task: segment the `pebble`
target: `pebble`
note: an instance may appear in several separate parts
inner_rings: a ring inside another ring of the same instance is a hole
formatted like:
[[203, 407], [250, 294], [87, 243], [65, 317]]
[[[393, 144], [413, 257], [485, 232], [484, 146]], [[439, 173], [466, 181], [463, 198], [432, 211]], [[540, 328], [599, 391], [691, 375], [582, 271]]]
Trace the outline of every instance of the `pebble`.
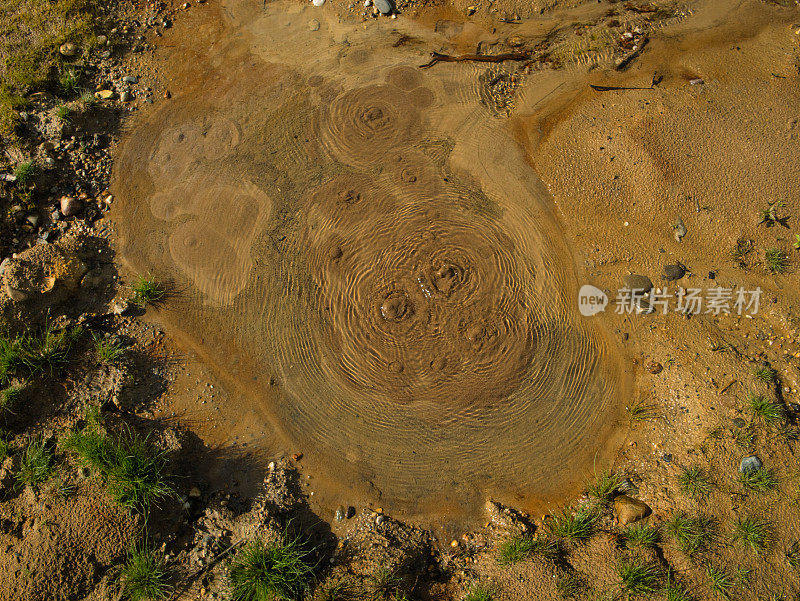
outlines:
[[195, 486], [189, 491], [188, 496], [191, 498], [200, 498], [201, 494], [201, 493], [200, 489], [196, 486]]
[[318, 31], [320, 28], [320, 22], [315, 19], [311, 19], [313, 20], [309, 21], [308, 26], [310, 31]]
[[77, 53], [78, 50], [76, 45], [71, 42], [66, 42], [59, 47], [59, 52], [62, 56], [69, 57], [74, 57]]
[[661, 364], [653, 360], [648, 363], [647, 368], [648, 372], [655, 375], [661, 372], [663, 368]]
[[629, 274], [624, 276], [623, 281], [624, 285], [632, 290], [636, 290], [640, 294], [649, 292], [653, 287], [652, 281], [646, 276], [634, 274]]
[[348, 506], [346, 512], [346, 519], [350, 519], [354, 517], [356, 513], [355, 507], [351, 506]]
[[346, 514], [346, 510], [343, 506], [339, 506], [335, 511], [335, 513], [334, 517], [336, 521], [341, 521], [345, 518]]
[[739, 472], [744, 473], [759, 470], [763, 465], [760, 459], [756, 456], [748, 456], [743, 458], [740, 462], [739, 467]]
[[312, 0], [312, 4], [316, 7], [320, 7], [324, 5], [325, 1], [326, 0]]
[[39, 223], [39, 216], [35, 214], [29, 214], [26, 219], [28, 223], [34, 227], [37, 227]]
[[747, 423], [743, 418], [739, 417], [738, 417], [732, 420], [733, 425], [738, 428], [744, 428], [747, 424]]
[[364, 7], [367, 8], [371, 6], [372, 4], [372, 0], [364, 0]]
[[132, 98], [132, 94], [127, 91], [123, 91], [119, 99], [123, 102], [127, 102], [131, 100]]
[[704, 84], [704, 80], [701, 78], [693, 78], [695, 79], [691, 79], [689, 82], [690, 85], [702, 85]]
[[124, 76], [123, 78], [123, 82], [131, 84], [135, 84], [138, 83], [138, 78], [134, 76]]
[[374, 0], [374, 5], [378, 10], [382, 14], [387, 15], [393, 12], [394, 8], [395, 8], [394, 3], [390, 0]]
[[650, 514], [650, 507], [643, 502], [623, 494], [614, 498], [614, 513], [620, 525], [626, 525], [639, 520]]
[[378, 515], [375, 521], [376, 525], [380, 525], [384, 523], [386, 519], [384, 515]]
[[681, 279], [686, 273], [685, 267], [680, 263], [668, 265], [664, 265], [664, 270], [663, 279], [670, 281], [675, 281]]
[[687, 229], [685, 225], [679, 216], [678, 218], [673, 226], [673, 234], [677, 242], [681, 242], [683, 237], [688, 233]]
[[95, 93], [95, 97], [102, 100], [108, 100], [114, 97], [114, 92], [111, 90], [101, 90], [96, 92]]
[[108, 41], [108, 40], [107, 36], [103, 35], [98, 35], [96, 39], [99, 45], [105, 45]]
[[60, 200], [60, 209], [62, 214], [66, 217], [77, 215], [82, 209], [82, 201], [71, 196], [63, 196]]

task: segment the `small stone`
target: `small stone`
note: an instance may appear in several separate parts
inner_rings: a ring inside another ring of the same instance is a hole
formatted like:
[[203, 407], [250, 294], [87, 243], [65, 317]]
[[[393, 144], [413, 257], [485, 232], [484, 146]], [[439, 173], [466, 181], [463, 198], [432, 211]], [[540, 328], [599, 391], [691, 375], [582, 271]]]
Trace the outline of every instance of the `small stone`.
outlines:
[[354, 517], [356, 513], [355, 507], [351, 506], [348, 506], [346, 512], [346, 519], [350, 519]]
[[648, 372], [655, 375], [661, 372], [663, 368], [661, 364], [653, 360], [648, 363], [647, 368]]
[[761, 468], [763, 465], [760, 459], [756, 456], [748, 456], [743, 458], [740, 462], [739, 467], [739, 472], [744, 473], [755, 471]]
[[124, 76], [123, 78], [123, 82], [131, 84], [135, 84], [138, 83], [138, 78], [135, 76]]
[[62, 56], [67, 57], [74, 57], [77, 53], [78, 50], [76, 45], [71, 42], [66, 42], [59, 47], [59, 52]]
[[343, 506], [339, 506], [335, 511], [334, 518], [337, 521], [341, 521], [345, 519], [346, 511], [344, 507]]
[[82, 209], [82, 201], [71, 196], [63, 196], [60, 200], [60, 209], [62, 214], [66, 217], [77, 215]]
[[687, 229], [680, 216], [676, 221], [673, 226], [673, 234], [676, 241], [681, 242], [683, 237], [688, 233]]
[[34, 214], [29, 214], [26, 219], [29, 224], [34, 227], [37, 227], [39, 223], [40, 219], [38, 215]]
[[132, 98], [132, 94], [128, 91], [123, 91], [119, 99], [123, 102], [129, 102]]
[[703, 85], [705, 81], [701, 78], [695, 78], [690, 80], [689, 79], [689, 84], [694, 86], [699, 85]]
[[372, 0], [364, 0], [364, 2], [363, 4], [366, 9], [372, 5]]
[[313, 6], [318, 7], [320, 7], [324, 5], [325, 4], [325, 0], [312, 0], [312, 2]]
[[313, 20], [309, 21], [308, 26], [310, 31], [318, 31], [320, 28], [320, 22], [316, 19], [311, 19]]
[[98, 44], [101, 45], [105, 45], [108, 41], [108, 40], [107, 36], [103, 35], [98, 35], [96, 39]]
[[670, 281], [675, 281], [681, 279], [686, 274], [686, 270], [684, 266], [680, 263], [675, 263], [677, 264], [665, 265], [664, 268], [663, 279]]
[[643, 502], [623, 494], [614, 498], [614, 513], [620, 525], [626, 525], [639, 520], [650, 514], [650, 507]]
[[635, 294], [646, 294], [654, 287], [649, 277], [635, 274], [629, 274], [623, 277], [623, 282], [626, 287], [637, 292]]
[[470, 16], [474, 15], [477, 10], [477, 7], [473, 5], [469, 6], [468, 6], [466, 10], [467, 15]]
[[114, 92], [111, 90], [106, 89], [95, 92], [95, 97], [102, 100], [108, 100], [114, 98]]
[[123, 315], [128, 311], [129, 307], [129, 303], [123, 299], [121, 299], [116, 302], [112, 308], [112, 312], [117, 315]]
[[165, 99], [170, 99], [171, 97], [171, 93], [169, 90], [165, 90], [163, 96]]
[[375, 522], [378, 526], [384, 523], [386, 519], [384, 515], [378, 515], [376, 518]]
[[393, 12], [395, 8], [394, 4], [392, 0], [373, 0], [374, 5], [381, 14], [387, 15]]
[[193, 486], [187, 495], [191, 498], [200, 498], [201, 494], [200, 490], [197, 486]]
[[667, 463], [671, 463], [673, 459], [673, 458], [672, 454], [666, 453], [664, 455], [663, 453], [662, 459]]
[[738, 417], [732, 420], [733, 425], [738, 428], [744, 428], [747, 424], [747, 423], [743, 418], [739, 417]]

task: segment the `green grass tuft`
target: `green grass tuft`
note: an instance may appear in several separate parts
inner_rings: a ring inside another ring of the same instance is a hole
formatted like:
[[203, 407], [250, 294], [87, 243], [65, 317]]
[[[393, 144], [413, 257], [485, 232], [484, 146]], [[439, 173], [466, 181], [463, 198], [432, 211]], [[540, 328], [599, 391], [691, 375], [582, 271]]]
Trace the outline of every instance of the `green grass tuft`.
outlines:
[[38, 174], [38, 167], [33, 163], [28, 161], [20, 163], [17, 165], [14, 171], [14, 175], [16, 178], [16, 183], [17, 187], [24, 188], [28, 186], [33, 178]]
[[759, 395], [751, 392], [748, 396], [748, 402], [750, 409], [755, 417], [761, 418], [764, 422], [774, 422], [783, 420], [785, 416], [784, 407], [780, 404], [766, 399], [763, 395]]
[[498, 548], [498, 563], [503, 566], [510, 565], [517, 563], [535, 555], [541, 555], [547, 557], [554, 557], [558, 552], [558, 547], [556, 543], [544, 537], [533, 538], [528, 536], [515, 535], [503, 541]]
[[62, 104], [56, 108], [56, 115], [57, 119], [63, 123], [67, 123], [71, 122], [71, 116], [72, 112], [69, 106]]
[[735, 580], [725, 570], [719, 569], [709, 565], [706, 568], [706, 574], [710, 581], [709, 588], [719, 596], [725, 599], [731, 599], [731, 590], [735, 584]]
[[667, 531], [677, 542], [683, 552], [690, 556], [701, 551], [707, 550], [716, 538], [716, 523], [712, 517], [704, 516], [690, 517], [682, 513], [676, 513], [666, 522], [665, 527]]
[[121, 581], [125, 597], [133, 601], [157, 601], [165, 599], [170, 595], [172, 588], [168, 582], [169, 577], [163, 555], [154, 549], [148, 549], [144, 547], [136, 547], [129, 551], [126, 561], [121, 571]]
[[550, 531], [554, 536], [572, 541], [580, 541], [588, 539], [592, 533], [596, 522], [599, 516], [597, 512], [592, 509], [583, 507], [573, 513], [568, 509], [563, 511], [560, 516], [553, 517], [549, 522], [549, 527]]
[[106, 364], [113, 363], [119, 359], [124, 353], [124, 348], [118, 340], [114, 339], [106, 338], [96, 333], [92, 333], [95, 353], [99, 361]]
[[621, 590], [629, 594], [638, 594], [653, 593], [658, 590], [657, 584], [660, 576], [658, 568], [655, 565], [647, 563], [641, 563], [631, 560], [625, 559], [617, 567], [617, 573], [619, 578]]
[[61, 442], [64, 448], [76, 454], [82, 464], [98, 471], [105, 480], [110, 494], [121, 505], [130, 509], [146, 512], [151, 504], [158, 500], [175, 494], [164, 473], [167, 461], [166, 452], [155, 449], [129, 428], [118, 438], [112, 438], [99, 432], [96, 428], [91, 426], [83, 431], [73, 431]]
[[493, 601], [493, 591], [489, 586], [478, 583], [472, 585], [463, 600], [464, 601]]
[[21, 398], [23, 387], [19, 386], [10, 386], [0, 391], [0, 414], [8, 412], [9, 413], [13, 413], [13, 409], [18, 403]]
[[733, 540], [754, 551], [759, 553], [765, 549], [769, 540], [769, 529], [768, 524], [751, 517], [740, 517], [734, 525]]
[[697, 466], [693, 466], [684, 469], [678, 478], [678, 481], [681, 491], [688, 496], [695, 498], [701, 498], [706, 496], [710, 493], [712, 486], [710, 481], [706, 475], [703, 469]]
[[695, 601], [693, 596], [691, 596], [686, 588], [674, 579], [673, 571], [669, 568], [666, 575], [666, 579], [662, 593], [665, 597], [665, 601]]
[[47, 447], [44, 440], [40, 438], [30, 442], [25, 449], [22, 455], [20, 467], [16, 475], [16, 481], [19, 488], [28, 485], [35, 488], [46, 481], [51, 475], [53, 468], [53, 456], [51, 451]]
[[753, 470], [749, 470], [739, 474], [739, 481], [745, 488], [759, 492], [767, 492], [773, 490], [777, 485], [777, 478], [773, 470], [763, 467]]
[[651, 548], [655, 546], [660, 541], [660, 534], [657, 527], [639, 523], [630, 525], [624, 530], [624, 537], [628, 547]]
[[771, 384], [776, 382], [777, 376], [777, 371], [768, 365], [762, 365], [755, 369], [754, 372], [755, 377], [760, 381], [766, 384]]
[[308, 592], [314, 569], [308, 554], [298, 537], [289, 535], [285, 530], [277, 541], [251, 540], [234, 555], [229, 567], [231, 601], [292, 601], [302, 598]]
[[139, 276], [132, 286], [133, 294], [130, 301], [135, 305], [143, 309], [149, 305], [154, 305], [163, 300], [166, 294], [165, 288], [152, 277], [153, 276]]
[[68, 95], [72, 95], [78, 90], [78, 78], [75, 71], [71, 69], [66, 69], [59, 75], [59, 86], [64, 94]]
[[56, 329], [49, 321], [41, 332], [35, 333], [29, 332], [16, 336], [0, 335], [0, 383], [6, 383], [14, 376], [22, 377], [36, 375], [46, 370], [52, 375], [68, 363], [70, 355], [70, 351], [82, 332], [81, 327]]
[[605, 469], [595, 476], [594, 481], [587, 483], [586, 488], [589, 495], [604, 504], [609, 502], [621, 482], [622, 478], [618, 474], [614, 474], [611, 470]]
[[570, 599], [585, 598], [588, 591], [588, 587], [586, 581], [578, 575], [573, 573], [564, 576], [559, 579], [557, 583], [557, 589], [560, 595], [564, 599]]
[[625, 407], [631, 421], [642, 421], [654, 418], [656, 415], [656, 406], [645, 403], [642, 399], [635, 401], [630, 405]]
[[786, 253], [776, 248], [765, 250], [765, 258], [768, 270], [772, 273], [777, 274], [781, 274], [785, 273], [788, 263], [788, 257]]

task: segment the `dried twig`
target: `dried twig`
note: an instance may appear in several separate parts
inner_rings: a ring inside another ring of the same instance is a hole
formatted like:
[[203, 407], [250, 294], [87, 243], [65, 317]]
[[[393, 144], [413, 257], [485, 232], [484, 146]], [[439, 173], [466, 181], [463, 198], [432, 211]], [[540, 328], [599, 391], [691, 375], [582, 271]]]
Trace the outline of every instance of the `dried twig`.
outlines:
[[420, 65], [420, 68], [429, 68], [439, 62], [471, 62], [498, 63], [508, 61], [518, 61], [530, 59], [530, 53], [526, 51], [521, 52], [516, 52], [493, 55], [467, 54], [456, 56], [448, 55], [436, 52], [432, 52], [430, 61], [424, 65]]

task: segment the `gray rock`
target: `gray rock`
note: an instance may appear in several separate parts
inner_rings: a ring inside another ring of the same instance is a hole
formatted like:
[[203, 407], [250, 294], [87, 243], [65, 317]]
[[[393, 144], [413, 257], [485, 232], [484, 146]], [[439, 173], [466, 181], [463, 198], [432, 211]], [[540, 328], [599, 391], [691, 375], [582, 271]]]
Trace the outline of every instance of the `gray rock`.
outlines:
[[378, 10], [381, 14], [386, 15], [390, 14], [394, 11], [395, 7], [393, 0], [374, 0], [373, 4]]
[[123, 91], [120, 96], [120, 100], [123, 102], [129, 102], [132, 98], [132, 94], [128, 91]]
[[40, 219], [38, 215], [34, 214], [29, 214], [26, 219], [29, 224], [34, 227], [37, 227], [39, 223]]
[[123, 82], [131, 84], [135, 84], [138, 83], [138, 78], [134, 76], [124, 76], [123, 78]]
[[756, 456], [748, 456], [743, 458], [740, 462], [739, 467], [739, 472], [744, 473], [755, 471], [761, 468], [763, 465], [760, 459]]
[[637, 294], [643, 294], [649, 292], [653, 287], [652, 281], [646, 276], [634, 274], [629, 274], [624, 276], [623, 281], [624, 285], [629, 288], [637, 291]]
[[677, 242], [681, 242], [683, 237], [688, 233], [687, 229], [685, 225], [679, 216], [678, 218], [673, 226], [673, 234]]
[[673, 281], [681, 279], [686, 274], [686, 270], [684, 266], [680, 263], [675, 263], [677, 264], [665, 265], [664, 268], [663, 279], [669, 281]]
[[339, 506], [335, 511], [334, 518], [337, 521], [341, 521], [345, 519], [346, 512], [344, 507], [343, 506]]
[[63, 196], [60, 200], [60, 209], [62, 214], [66, 217], [77, 215], [83, 208], [81, 201], [71, 196]]

